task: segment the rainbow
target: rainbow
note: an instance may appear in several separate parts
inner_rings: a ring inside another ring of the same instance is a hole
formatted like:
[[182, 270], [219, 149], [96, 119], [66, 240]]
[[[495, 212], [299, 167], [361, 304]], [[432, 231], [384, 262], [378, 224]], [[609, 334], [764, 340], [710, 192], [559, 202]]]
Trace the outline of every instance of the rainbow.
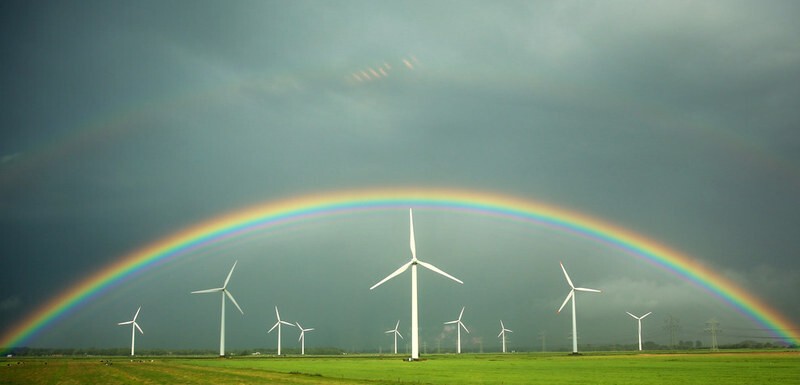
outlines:
[[190, 252], [247, 234], [327, 216], [350, 214], [366, 211], [413, 207], [465, 212], [545, 226], [576, 234], [621, 250], [629, 254], [646, 260], [705, 289], [789, 344], [800, 345], [799, 329], [786, 317], [734, 283], [704, 266], [694, 258], [631, 231], [583, 214], [544, 203], [486, 192], [460, 190], [414, 188], [410, 189], [371, 189], [328, 193], [268, 202], [216, 217], [173, 234], [126, 255], [69, 288], [31, 313], [2, 335], [0, 347], [8, 348], [21, 346], [61, 318], [125, 279]]

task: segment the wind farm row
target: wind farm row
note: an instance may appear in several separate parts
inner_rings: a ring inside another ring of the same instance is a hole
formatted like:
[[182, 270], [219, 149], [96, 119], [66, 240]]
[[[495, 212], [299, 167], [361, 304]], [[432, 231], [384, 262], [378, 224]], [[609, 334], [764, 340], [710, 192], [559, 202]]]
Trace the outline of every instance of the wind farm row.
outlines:
[[[416, 249], [413, 216], [413, 210], [409, 208], [409, 245], [412, 259], [372, 286], [368, 290], [374, 290], [386, 282], [402, 274], [410, 268], [411, 272], [411, 353], [409, 360], [418, 360], [420, 356], [418, 289], [418, 265], [460, 284], [464, 282], [430, 263], [418, 259]], [[232, 275], [239, 261], [235, 261], [221, 287], [192, 291], [191, 294], [199, 294], [220, 293], [221, 303], [220, 334], [219, 355], [225, 357], [225, 312], [226, 299], [230, 301], [243, 316], [244, 312], [228, 288]], [[564, 265], [559, 263], [570, 290], [557, 312], [558, 314], [566, 307], [567, 303], [571, 303], [572, 317], [572, 354], [578, 354], [576, 303], [576, 292], [600, 293], [600, 290], [575, 286]], [[276, 323], [268, 330], [268, 334], [277, 331], [277, 354], [281, 355], [282, 326], [295, 327], [300, 331], [298, 341], [301, 346], [301, 355], [305, 355], [305, 333], [315, 330], [314, 328], [305, 328], [298, 322], [291, 323], [281, 318], [278, 307], [275, 306]], [[442, 324], [455, 326], [457, 337], [456, 353], [461, 353], [461, 331], [470, 333], [463, 321], [465, 307], [462, 307], [457, 319]], [[131, 325], [131, 355], [135, 355], [135, 339], [137, 329], [141, 335], [145, 333], [137, 322], [142, 306], [140, 306], [135, 313], [132, 320], [118, 323], [118, 325]], [[500, 331], [497, 336], [502, 342], [502, 352], [506, 354], [506, 334], [514, 332], [507, 328], [504, 322], [500, 319]], [[404, 339], [399, 330], [400, 320], [398, 320], [394, 328], [384, 332], [393, 334], [394, 342], [394, 354], [397, 354], [398, 338]], [[636, 318], [638, 325], [639, 350], [642, 350], [641, 321], [653, 312], [649, 312], [639, 317], [627, 311], [631, 317]]]

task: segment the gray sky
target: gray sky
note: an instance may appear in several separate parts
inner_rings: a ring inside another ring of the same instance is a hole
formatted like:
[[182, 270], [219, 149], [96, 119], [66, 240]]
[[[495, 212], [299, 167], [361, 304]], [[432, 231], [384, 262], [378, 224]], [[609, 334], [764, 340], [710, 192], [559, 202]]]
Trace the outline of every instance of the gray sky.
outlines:
[[[687, 253], [736, 282], [798, 324], [800, 182], [800, 29], [796, 2], [379, 2], [172, 2], [53, 2], [0, 4], [0, 85], [0, 254], [4, 262], [0, 274], [0, 329], [4, 332], [53, 296], [127, 253], [191, 225], [249, 205], [306, 194], [387, 186], [436, 187], [489, 191], [542, 201], [606, 220]], [[387, 210], [266, 233], [184, 256], [110, 289], [27, 343], [37, 347], [112, 347], [129, 345], [129, 333], [115, 323], [128, 320], [140, 304], [141, 348], [215, 348], [218, 344], [219, 298], [187, 293], [221, 284], [234, 260], [240, 260], [230, 286], [246, 315], [228, 312], [227, 346], [233, 349], [275, 345], [273, 307], [278, 304], [284, 317], [318, 329], [308, 335], [307, 345], [389, 350], [391, 337], [382, 333], [400, 319], [404, 337], [410, 328], [407, 274], [371, 292], [366, 289], [408, 260], [408, 218], [404, 210]], [[499, 318], [512, 330], [510, 349], [538, 346], [537, 335], [546, 331], [549, 348], [567, 346], [571, 315], [555, 312], [569, 291], [557, 262], [563, 261], [576, 284], [602, 289], [604, 294], [578, 296], [580, 343], [635, 343], [635, 321], [624, 313], [654, 313], [644, 322], [645, 338], [667, 344], [664, 321], [669, 314], [681, 319], [681, 339], [709, 341], [702, 328], [714, 316], [724, 329], [723, 343], [755, 337], [767, 342], [768, 333], [708, 293], [648, 263], [572, 235], [475, 216], [419, 208], [414, 214], [419, 256], [465, 281], [463, 287], [428, 272], [420, 272], [422, 340], [453, 347], [455, 331], [442, 327], [466, 305], [464, 320], [471, 331], [464, 348], [498, 349]], [[296, 332], [287, 332], [284, 346], [296, 346]]]

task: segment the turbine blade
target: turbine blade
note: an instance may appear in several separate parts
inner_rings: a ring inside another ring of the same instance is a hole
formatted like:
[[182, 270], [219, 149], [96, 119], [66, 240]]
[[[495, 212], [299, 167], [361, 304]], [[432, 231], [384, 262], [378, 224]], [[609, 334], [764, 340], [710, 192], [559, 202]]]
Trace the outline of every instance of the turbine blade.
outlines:
[[596, 289], [582, 288], [574, 288], [574, 290], [588, 292], [595, 292], [600, 293], [601, 291]]
[[215, 289], [210, 289], [194, 291], [190, 292], [193, 294], [206, 293], [218, 292], [223, 290], [223, 288], [213, 288]]
[[310, 328], [308, 329], [303, 330], [305, 331], [312, 331], [316, 329], [314, 328]]
[[502, 320], [500, 320], [501, 325], [501, 329], [505, 329], [504, 324]]
[[500, 337], [504, 334], [504, 330], [500, 330], [502, 331], [499, 333], [497, 337], [499, 338]]
[[117, 324], [119, 325], [124, 325], [133, 323], [135, 321], [126, 321], [128, 322], [123, 322]]
[[462, 307], [460, 314], [458, 318], [459, 322], [461, 320], [465, 309], [465, 307]]
[[433, 271], [453, 280], [459, 283], [463, 284], [463, 282], [438, 268], [428, 263], [420, 261], [417, 263]]
[[133, 324], [135, 327], [135, 328], [139, 330], [142, 335], [143, 333], [143, 332], [139, 325], [138, 324], [134, 322]]
[[631, 313], [626, 311], [627, 314], [632, 317], [636, 319], [640, 319], [639, 318]]
[[563, 265], [564, 264], [560, 262], [560, 265], [563, 272], [570, 287], [574, 289], [574, 285], [566, 271]]
[[298, 342], [299, 341], [303, 338], [304, 334], [304, 330], [303, 332], [301, 328], [301, 332], [298, 338]]
[[508, 332], [513, 332], [513, 330], [507, 329], [504, 330]]
[[412, 209], [409, 209], [410, 227], [410, 248], [412, 255], [412, 260], [416, 260], [416, 252], [415, 241], [413, 223], [413, 216]]
[[242, 315], [243, 313], [243, 311], [239, 305], [230, 292], [231, 291], [225, 290], [224, 291], [224, 292], [227, 296], [230, 299], [240, 312]]
[[296, 326], [297, 324], [298, 329], [300, 329], [301, 331], [305, 331], [304, 330], [300, 324], [298, 323], [300, 322], [295, 322]]
[[468, 333], [470, 333], [466, 326], [463, 323], [459, 322], [459, 325]]
[[559, 313], [573, 296], [574, 294], [574, 290], [571, 290], [559, 309], [558, 309], [557, 313]]
[[279, 312], [277, 306], [275, 306], [276, 317], [279, 323], [280, 323], [281, 318], [280, 320], [280, 317]]
[[273, 327], [268, 330], [268, 333], [271, 333], [274, 329], [280, 325], [280, 322], [276, 322], [276, 324], [272, 326]]
[[460, 321], [458, 320], [454, 320], [452, 321], [445, 322], [442, 324], [454, 324]]
[[395, 330], [396, 334], [402, 339], [404, 339], [402, 335], [399, 331]]
[[280, 323], [293, 327], [295, 326], [294, 324], [281, 320]]
[[396, 327], [393, 329], [396, 330], [399, 328], [399, 321], [400, 323], [399, 319], [396, 324]]
[[404, 272], [411, 265], [413, 261], [409, 261], [409, 262], [403, 265], [395, 271], [385, 278], [371, 287], [370, 290], [372, 290], [377, 287], [384, 283], [390, 279]]
[[134, 322], [136, 320], [141, 309], [141, 305], [137, 310], [137, 311], [134, 316], [133, 319]]
[[396, 332], [396, 330], [389, 330], [384, 332], [387, 333], [385, 334], [392, 333]]
[[651, 314], [652, 314], [652, 312], [648, 312], [648, 313], [644, 315], [639, 319], [642, 319], [646, 317]]
[[223, 288], [226, 288], [229, 281], [238, 261], [239, 260], [235, 261], [228, 275], [227, 276], [225, 281], [223, 285]]

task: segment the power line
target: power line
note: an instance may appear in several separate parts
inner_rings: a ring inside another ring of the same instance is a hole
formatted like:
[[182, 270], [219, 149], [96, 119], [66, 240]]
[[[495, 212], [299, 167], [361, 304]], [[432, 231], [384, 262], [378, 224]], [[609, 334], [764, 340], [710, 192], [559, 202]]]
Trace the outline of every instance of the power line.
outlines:
[[706, 332], [711, 334], [711, 351], [718, 351], [719, 349], [717, 341], [717, 333], [721, 333], [721, 329], [719, 329], [719, 323], [716, 319], [712, 319], [705, 323], [707, 327], [704, 329]]

